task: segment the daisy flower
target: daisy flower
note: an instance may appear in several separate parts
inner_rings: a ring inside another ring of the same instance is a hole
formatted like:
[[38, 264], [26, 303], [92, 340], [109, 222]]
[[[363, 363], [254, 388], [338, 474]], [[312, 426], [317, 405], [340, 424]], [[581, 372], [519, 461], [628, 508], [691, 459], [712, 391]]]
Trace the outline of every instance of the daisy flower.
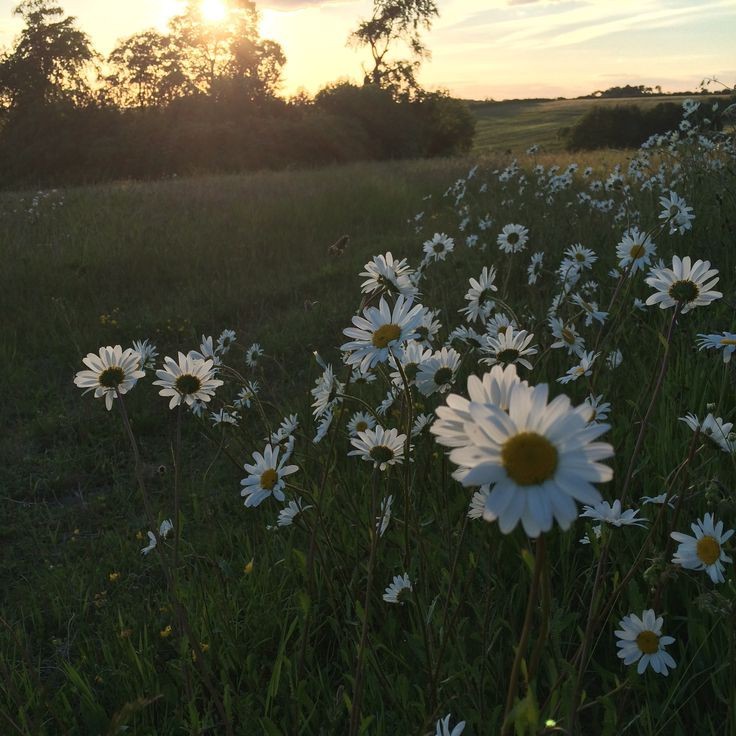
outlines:
[[640, 231], [638, 227], [634, 226], [624, 232], [622, 239], [616, 248], [616, 254], [619, 260], [619, 266], [622, 270], [630, 266], [630, 273], [633, 274], [649, 265], [651, 259], [654, 255], [656, 251], [655, 246], [649, 235]]
[[486, 334], [491, 337], [496, 337], [501, 333], [506, 333], [509, 328], [512, 327], [518, 330], [518, 325], [514, 320], [504, 313], [500, 312], [489, 319], [486, 324]]
[[423, 395], [428, 396], [436, 392], [445, 393], [451, 388], [461, 361], [460, 355], [452, 348], [444, 347], [420, 364], [416, 378], [416, 386]]
[[656, 617], [653, 609], [643, 611], [641, 618], [632, 613], [622, 619], [619, 623], [620, 629], [614, 632], [618, 640], [616, 644], [619, 649], [617, 656], [622, 659], [626, 666], [638, 661], [637, 672], [641, 675], [649, 665], [657, 673], [668, 676], [668, 668], [673, 669], [677, 666], [670, 654], [665, 651], [665, 647], [675, 642], [674, 638], [670, 636], [663, 636], [661, 632], [664, 617]]
[[454, 239], [443, 233], [435, 233], [431, 239], [424, 242], [423, 246], [423, 250], [425, 254], [425, 260], [430, 261], [444, 260], [447, 255], [453, 251], [454, 247]]
[[369, 429], [373, 429], [376, 425], [376, 421], [370, 413], [364, 411], [360, 411], [353, 414], [347, 425], [349, 436], [357, 436], [358, 433]]
[[313, 444], [317, 444], [322, 441], [327, 434], [333, 420], [333, 411], [330, 409], [321, 415], [318, 424], [316, 433], [313, 439]]
[[648, 520], [641, 518], [637, 518], [638, 510], [632, 509], [628, 509], [622, 512], [621, 500], [615, 500], [612, 505], [606, 501], [602, 501], [594, 505], [585, 505], [580, 517], [589, 518], [602, 523], [606, 523], [616, 527], [627, 526], [645, 526]]
[[199, 351], [193, 350], [189, 351], [188, 357], [198, 360], [211, 360], [214, 366], [219, 366], [221, 362], [219, 357], [216, 352], [214, 345], [213, 337], [202, 335], [201, 338], [201, 342]]
[[267, 444], [262, 455], [259, 451], [253, 453], [254, 464], [245, 464], [244, 468], [249, 475], [240, 481], [243, 488], [240, 495], [246, 498], [245, 507], [256, 507], [265, 499], [272, 495], [278, 500], [283, 502], [285, 498], [283, 491], [285, 484], [285, 477], [299, 471], [297, 466], [284, 464], [287, 459], [286, 455], [279, 460], [280, 448]]
[[285, 527], [293, 525], [295, 518], [301, 513], [311, 508], [311, 505], [303, 506], [300, 498], [289, 502], [288, 505], [279, 512], [277, 520], [277, 527]]
[[388, 252], [384, 255], [374, 256], [372, 260], [365, 264], [365, 270], [358, 275], [366, 279], [361, 286], [361, 292], [368, 294], [380, 294], [387, 293], [415, 297], [418, 290], [411, 280], [412, 269], [407, 265], [407, 259], [397, 260]]
[[357, 437], [351, 438], [351, 443], [356, 449], [349, 452], [349, 456], [357, 455], [368, 461], [373, 463], [375, 468], [385, 471], [389, 466], [403, 462], [404, 446], [406, 435], [398, 433], [396, 429], [386, 430], [378, 425], [375, 429], [368, 429], [358, 433]]
[[484, 517], [485, 506], [490, 493], [490, 488], [488, 485], [484, 485], [474, 492], [470, 502], [467, 514], [468, 518], [473, 519], [480, 519]]
[[706, 572], [714, 583], [723, 583], [725, 580], [723, 575], [724, 567], [723, 562], [729, 563], [733, 560], [723, 551], [723, 544], [729, 540], [734, 533], [734, 529], [723, 532], [724, 526], [722, 520], [716, 523], [713, 514], [706, 513], [703, 519], [691, 524], [694, 536], [672, 531], [670, 536], [680, 544], [673, 557], [672, 562], [690, 570], [701, 570]]
[[430, 426], [434, 420], [433, 416], [426, 414], [419, 414], [415, 419], [412, 426], [411, 434], [412, 438], [419, 436], [422, 432]]
[[698, 417], [689, 412], [685, 417], [678, 418], [694, 431], [700, 430], [701, 434], [709, 438], [725, 452], [730, 453], [736, 451], [736, 445], [731, 435], [733, 424], [728, 422], [724, 422], [722, 418], [716, 417], [710, 412], [701, 423]]
[[[419, 342], [412, 340], [407, 343], [404, 347], [403, 356], [400, 360], [401, 366], [409, 385], [414, 385], [415, 380], [421, 363], [432, 357], [432, 350], [426, 348]], [[400, 372], [397, 368], [390, 373], [393, 384], [402, 389], [404, 386], [404, 380]]]
[[341, 398], [337, 395], [342, 393], [344, 389], [344, 385], [336, 377], [331, 365], [327, 365], [322, 374], [315, 382], [315, 386], [311, 391], [314, 401], [312, 405], [315, 418], [318, 418], [341, 402]]
[[697, 343], [700, 350], [707, 349], [719, 349], [723, 350], [723, 363], [729, 363], [733, 354], [736, 349], [736, 333], [725, 331], [719, 334], [699, 334]]
[[662, 211], [660, 212], [659, 219], [669, 224], [669, 233], [673, 234], [679, 230], [680, 234], [684, 234], [688, 230], [692, 228], [692, 222], [696, 216], [693, 213], [692, 207], [687, 206], [685, 200], [671, 190], [668, 196], [662, 196], [659, 200]]
[[565, 384], [578, 380], [581, 376], [591, 376], [593, 364], [600, 354], [592, 352], [585, 352], [580, 355], [580, 361], [578, 365], [574, 366], [567, 371], [566, 375], [557, 379], [558, 383]]
[[159, 536], [165, 540], [174, 529], [171, 519], [166, 519], [161, 522], [159, 529]]
[[254, 343], [246, 350], [245, 357], [245, 361], [248, 366], [252, 368], [256, 367], [258, 363], [258, 359], [264, 355], [264, 351], [259, 343]]
[[583, 247], [580, 243], [569, 246], [565, 251], [565, 256], [576, 264], [579, 268], [588, 269], [592, 268], [593, 263], [599, 259], [591, 249]]
[[496, 275], [496, 271], [494, 267], [489, 268], [484, 266], [478, 280], [471, 278], [469, 279], [470, 287], [464, 298], [470, 303], [459, 311], [465, 314], [468, 321], [473, 322], [479, 319], [485, 320], [493, 309], [495, 305], [492, 295], [497, 292], [497, 288], [495, 284]]
[[676, 495], [670, 496], [668, 500], [668, 495], [666, 491], [654, 497], [648, 496], [644, 496], [640, 499], [643, 505], [649, 504], [662, 505], [667, 503], [670, 508], [674, 508], [674, 503], [678, 497]]
[[389, 495], [381, 501], [379, 515], [376, 519], [376, 530], [379, 536], [382, 537], [387, 529], [391, 519], [393, 499], [393, 495]]
[[672, 269], [666, 268], [654, 268], [645, 280], [648, 285], [656, 289], [656, 292], [649, 297], [645, 303], [649, 306], [657, 304], [663, 309], [679, 305], [683, 314], [698, 306], [704, 306], [722, 297], [722, 293], [711, 289], [719, 282], [718, 269], [711, 269], [709, 261], [696, 260], [692, 265], [689, 255], [681, 259], [674, 255]]
[[238, 398], [234, 401], [234, 405], [241, 408], [250, 408], [251, 404], [260, 389], [258, 382], [249, 380], [243, 388], [241, 388], [238, 394]]
[[594, 302], [590, 302], [584, 299], [581, 295], [576, 293], [571, 298], [573, 303], [581, 308], [585, 314], [585, 325], [588, 326], [592, 325], [593, 319], [603, 325], [608, 316], [608, 312], [598, 310], [597, 304]]
[[439, 313], [428, 309], [424, 309], [420, 322], [416, 328], [416, 335], [414, 339], [426, 348], [433, 348], [432, 344], [437, 336], [442, 325], [436, 318]]
[[236, 412], [230, 413], [223, 409], [221, 409], [217, 412], [210, 412], [210, 419], [214, 427], [215, 426], [225, 424], [237, 426], [239, 417]]
[[464, 325], [459, 325], [448, 335], [447, 342], [447, 347], [451, 346], [456, 341], [468, 347], [472, 350], [482, 346], [484, 337], [471, 327]]
[[606, 363], [609, 368], [613, 370], [620, 366], [623, 362], [623, 358], [622, 351], [618, 349], [615, 349], [607, 355], [606, 359]]
[[345, 361], [350, 365], [359, 365], [364, 371], [388, 360], [389, 352], [393, 352], [396, 359], [400, 359], [403, 353], [401, 345], [416, 336], [416, 329], [422, 319], [424, 308], [419, 304], [413, 305], [412, 300], [399, 295], [392, 310], [382, 296], [378, 307], [367, 307], [361, 316], [352, 317], [354, 327], [343, 329], [344, 335], [354, 339], [342, 345], [341, 350], [350, 352]]
[[148, 339], [133, 341], [133, 350], [140, 355], [140, 370], [153, 370], [155, 367], [155, 360], [158, 356], [158, 352], [156, 346], [150, 343]]
[[283, 419], [278, 429], [270, 435], [270, 443], [273, 445], [281, 444], [285, 440], [291, 437], [295, 432], [299, 425], [298, 414], [291, 414]]
[[502, 251], [509, 254], [519, 252], [524, 249], [528, 240], [529, 230], [525, 227], [518, 224], [508, 224], [503, 227], [501, 232], [497, 237], [497, 244]]
[[587, 397], [583, 403], [583, 405], [589, 408], [590, 412], [589, 422], [600, 422], [606, 420], [611, 409], [611, 404], [603, 401], [603, 395], [599, 395], [595, 397], [592, 394]]
[[577, 333], [575, 326], [571, 323], [566, 325], [560, 318], [553, 317], [548, 321], [554, 338], [557, 338], [555, 342], [551, 344], [551, 348], [556, 349], [565, 348], [569, 355], [576, 355], [580, 356], [585, 350], [585, 342], [583, 337]]
[[191, 408], [195, 402], [209, 402], [213, 396], [217, 387], [223, 385], [223, 381], [215, 378], [214, 363], [212, 359], [200, 359], [178, 352], [178, 362], [167, 356], [164, 360], [164, 368], [156, 371], [157, 380], [152, 384], [162, 386], [159, 395], [170, 398], [169, 409], [185, 403]]
[[141, 548], [140, 553], [144, 555], [148, 555], [152, 550], [156, 548], [157, 544], [157, 538], [154, 532], [148, 530], [147, 534], [149, 542], [147, 546]]
[[408, 573], [401, 575], [394, 576], [393, 580], [390, 585], [386, 588], [383, 597], [384, 602], [403, 605], [407, 601], [411, 599], [411, 593], [413, 589]]
[[529, 285], [535, 285], [542, 272], [544, 253], [542, 252], [537, 252], [532, 255], [527, 271]]
[[217, 340], [216, 348], [216, 352], [221, 355], [226, 354], [236, 340], [236, 332], [230, 329], [224, 329]]
[[[566, 530], [578, 516], [575, 501], [591, 505], [601, 502], [601, 495], [592, 483], [609, 481], [613, 474], [611, 468], [598, 462], [613, 455], [613, 446], [595, 440], [610, 428], [606, 424], [588, 424], [589, 413], [586, 407], [573, 408], [568, 397], [561, 395], [548, 404], [548, 386], [543, 384], [533, 387], [517, 383], [511, 390], [508, 412], [491, 403], [468, 402], [466, 412], [456, 412], [453, 423], [438, 421], [430, 428], [439, 443], [451, 447], [449, 459], [459, 467], [452, 475], [464, 486], [492, 485], [483, 516], [488, 521], [498, 520], [501, 532], [507, 534], [521, 522], [527, 535], [533, 537], [550, 530], [555, 519]], [[449, 395], [448, 404], [461, 398]]]
[[451, 715], [447, 714], [443, 719], [439, 719], [436, 724], [436, 729], [435, 736], [461, 736], [465, 727], [465, 721], [461, 721], [456, 724], [454, 728], [450, 729], [450, 721]]
[[480, 361], [490, 366], [498, 363], [506, 365], [517, 363], [531, 370], [533, 365], [524, 356], [532, 356], [538, 353], [536, 345], [531, 345], [534, 335], [524, 330], [515, 333], [513, 327], [509, 326], [505, 332], [499, 332], [496, 338], [488, 336], [481, 350], [486, 356]]
[[99, 348], [98, 355], [89, 352], [82, 362], [90, 369], [77, 372], [73, 382], [86, 393], [93, 390], [95, 399], [104, 397], [107, 410], [111, 410], [116, 395], [123, 395], [134, 387], [138, 379], [144, 377], [145, 373], [141, 368], [142, 361], [140, 353], [131, 348], [124, 349], [119, 345]]

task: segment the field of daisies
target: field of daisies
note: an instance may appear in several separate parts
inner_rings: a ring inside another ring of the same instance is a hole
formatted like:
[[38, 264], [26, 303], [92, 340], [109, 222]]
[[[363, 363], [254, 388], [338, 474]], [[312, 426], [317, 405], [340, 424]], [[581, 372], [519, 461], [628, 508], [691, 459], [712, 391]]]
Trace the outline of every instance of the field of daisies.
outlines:
[[[650, 140], [638, 151], [576, 161], [552, 161], [534, 147], [517, 160], [373, 165], [322, 174], [257, 175], [246, 192], [232, 179], [190, 192], [177, 183], [44, 193], [1, 200], [6, 232], [9, 331], [3, 339], [11, 388], [3, 448], [3, 595], [0, 606], [0, 731], [10, 734], [195, 734], [480, 736], [484, 734], [736, 734], [736, 580], [731, 559], [736, 518], [736, 359], [736, 140], [707, 124], [724, 110], [704, 110], [688, 99], [679, 130]], [[291, 185], [290, 208], [273, 202]], [[177, 228], [165, 215], [179, 205]]]

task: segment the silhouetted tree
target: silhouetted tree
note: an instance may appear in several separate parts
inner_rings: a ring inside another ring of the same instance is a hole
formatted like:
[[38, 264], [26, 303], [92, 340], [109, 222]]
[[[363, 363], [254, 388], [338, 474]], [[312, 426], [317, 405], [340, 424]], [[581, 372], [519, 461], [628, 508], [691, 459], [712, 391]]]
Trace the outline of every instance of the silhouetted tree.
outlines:
[[[361, 22], [349, 39], [355, 44], [370, 49], [373, 65], [372, 69], [366, 70], [364, 82], [391, 90], [396, 95], [411, 95], [420, 90], [415, 77], [423, 59], [428, 58], [429, 52], [421, 39], [421, 30], [430, 30], [434, 17], [438, 16], [437, 4], [432, 0], [375, 0], [372, 17]], [[407, 47], [411, 54], [409, 59], [391, 59], [391, 53], [398, 47]]]
[[87, 35], [75, 26], [76, 19], [70, 16], [64, 17], [64, 11], [52, 0], [24, 0], [15, 8], [14, 13], [23, 17], [25, 25], [13, 50], [5, 53], [0, 59], [0, 98], [6, 107], [10, 109], [66, 102], [80, 104], [89, 100], [91, 96], [90, 80], [93, 63], [97, 58]]

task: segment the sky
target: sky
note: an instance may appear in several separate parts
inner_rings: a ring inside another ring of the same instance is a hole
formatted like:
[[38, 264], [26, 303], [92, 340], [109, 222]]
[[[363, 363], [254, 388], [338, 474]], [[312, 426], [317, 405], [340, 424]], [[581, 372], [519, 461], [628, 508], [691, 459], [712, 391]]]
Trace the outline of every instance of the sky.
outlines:
[[[427, 89], [446, 89], [456, 96], [471, 99], [574, 96], [617, 85], [629, 84], [660, 85], [666, 90], [695, 90], [703, 78], [715, 77], [731, 87], [736, 83], [736, 0], [614, 0], [437, 0], [440, 15], [424, 38], [433, 56], [423, 65], [419, 79]], [[288, 95], [304, 88], [309, 94], [338, 79], [361, 81], [366, 55], [348, 45], [347, 39], [359, 20], [370, 16], [373, 0], [263, 0], [257, 3], [261, 16], [261, 35], [281, 43], [287, 58], [281, 92]], [[180, 8], [183, 0], [57, 0], [64, 10], [75, 17], [101, 53], [108, 54], [118, 40], [152, 26], [165, 31], [167, 20]], [[11, 13], [19, 0], [0, 0], [0, 48], [8, 48], [22, 25]]]

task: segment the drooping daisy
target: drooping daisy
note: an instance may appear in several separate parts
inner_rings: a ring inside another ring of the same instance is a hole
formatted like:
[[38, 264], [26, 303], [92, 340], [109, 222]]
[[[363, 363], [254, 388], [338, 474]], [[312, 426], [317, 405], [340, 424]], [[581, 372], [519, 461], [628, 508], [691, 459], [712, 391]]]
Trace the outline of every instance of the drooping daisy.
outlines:
[[230, 329], [224, 329], [221, 333], [217, 340], [216, 351], [219, 355], [225, 355], [230, 349], [233, 343], [237, 340], [236, 332]]
[[246, 350], [245, 357], [245, 362], [249, 367], [254, 368], [258, 365], [258, 359], [264, 355], [264, 351], [259, 343], [254, 343]]
[[283, 419], [280, 425], [275, 432], [271, 433], [270, 438], [270, 444], [275, 445], [282, 444], [287, 439], [291, 437], [295, 432], [299, 425], [298, 414], [291, 414]]
[[401, 392], [399, 388], [394, 386], [389, 389], [384, 399], [376, 409], [376, 413], [381, 416], [385, 416], [390, 411]]
[[627, 526], [646, 526], [647, 519], [637, 518], [638, 510], [630, 509], [623, 511], [621, 501], [617, 499], [611, 504], [606, 501], [602, 501], [594, 505], [585, 505], [580, 517], [589, 518], [602, 523], [606, 523], [616, 527]]
[[244, 387], [240, 389], [237, 399], [234, 401], [234, 405], [240, 408], [250, 408], [252, 402], [260, 389], [258, 382], [254, 381], [248, 381]]
[[423, 249], [426, 261], [431, 261], [444, 260], [446, 256], [454, 250], [454, 240], [445, 233], [435, 233], [431, 239], [424, 242]]
[[692, 222], [696, 216], [693, 213], [692, 207], [687, 206], [686, 201], [675, 192], [670, 190], [669, 196], [662, 196], [659, 200], [662, 210], [658, 218], [669, 224], [669, 233], [672, 234], [679, 231], [682, 235], [688, 230], [692, 228]]
[[699, 418], [692, 413], [688, 413], [685, 417], [678, 418], [694, 431], [700, 430], [702, 435], [709, 438], [725, 452], [732, 453], [736, 450], [736, 440], [733, 439], [731, 432], [733, 427], [733, 423], [725, 422], [720, 417], [716, 417], [710, 412], [701, 423]]
[[598, 310], [598, 305], [594, 302], [584, 299], [581, 294], [577, 293], [571, 297], [573, 303], [582, 309], [585, 314], [585, 325], [590, 326], [594, 320], [602, 324], [604, 324], [608, 316], [608, 312]]
[[144, 339], [143, 341], [137, 340], [133, 342], [133, 350], [140, 355], [140, 370], [153, 370], [155, 367], [155, 360], [158, 356], [158, 352], [156, 346], [150, 343], [148, 339]]
[[239, 421], [238, 413], [234, 412], [229, 412], [223, 408], [216, 412], [210, 412], [210, 420], [213, 426], [228, 424], [230, 425], [237, 426]]
[[359, 365], [364, 371], [380, 363], [388, 360], [389, 352], [393, 352], [395, 358], [400, 359], [403, 353], [402, 344], [416, 336], [416, 329], [422, 319], [424, 309], [420, 304], [414, 305], [411, 299], [406, 299], [400, 294], [392, 310], [382, 296], [378, 307], [367, 307], [361, 316], [352, 317], [354, 327], [343, 329], [344, 335], [354, 339], [342, 345], [341, 349], [350, 353], [346, 359], [347, 365]]
[[660, 505], [667, 503], [670, 508], [674, 508], [675, 502], [678, 496], [674, 495], [669, 496], [666, 491], [656, 496], [644, 496], [640, 499], [643, 505], [651, 504]]
[[140, 553], [144, 555], [148, 555], [152, 550], [156, 548], [157, 544], [157, 538], [154, 532], [148, 530], [147, 534], [149, 543], [146, 547], [141, 548]]
[[593, 364], [600, 354], [591, 352], [585, 352], [580, 355], [580, 362], [576, 365], [569, 369], [565, 375], [557, 379], [558, 383], [565, 384], [575, 381], [584, 376], [591, 376]]
[[393, 495], [388, 495], [386, 498], [382, 499], [380, 506], [380, 511], [379, 515], [376, 519], [376, 530], [379, 536], [382, 537], [387, 529], [389, 525], [392, 513]]
[[402, 605], [411, 599], [411, 595], [413, 588], [410, 578], [407, 572], [402, 575], [394, 576], [393, 580], [390, 585], [386, 588], [383, 596], [383, 600], [388, 603], [398, 604]]
[[673, 531], [670, 536], [680, 544], [673, 557], [672, 562], [690, 570], [701, 570], [706, 572], [714, 583], [721, 583], [725, 581], [723, 573], [724, 569], [723, 563], [731, 563], [732, 559], [723, 551], [723, 544], [729, 540], [734, 533], [733, 529], [723, 532], [724, 525], [722, 521], [716, 523], [713, 514], [706, 513], [702, 519], [690, 525], [695, 535], [693, 536]]
[[736, 349], [736, 333], [725, 331], [719, 334], [699, 334], [697, 343], [700, 350], [707, 349], [719, 349], [723, 351], [723, 363], [729, 363], [733, 354]]
[[585, 340], [577, 331], [573, 323], [566, 324], [563, 320], [555, 317], [551, 317], [549, 323], [552, 333], [556, 340], [550, 347], [554, 349], [566, 349], [569, 355], [580, 355], [585, 352]]
[[496, 272], [494, 267], [489, 268], [484, 266], [480, 275], [479, 279], [469, 278], [470, 288], [464, 298], [470, 303], [459, 311], [465, 314], [467, 319], [471, 323], [479, 319], [484, 321], [493, 309], [495, 305], [493, 298], [493, 293], [497, 292], [497, 288], [495, 284]]
[[401, 434], [394, 428], [386, 430], [380, 426], [357, 433], [357, 437], [351, 438], [351, 444], [356, 448], [348, 453], [349, 456], [359, 456], [366, 461], [373, 462], [374, 467], [384, 471], [391, 465], [402, 463], [404, 459], [404, 445], [407, 435]]
[[692, 265], [689, 255], [681, 259], [674, 255], [672, 269], [666, 268], [653, 268], [645, 280], [647, 284], [657, 290], [645, 301], [648, 306], [658, 304], [663, 309], [680, 305], [682, 315], [699, 306], [704, 306], [722, 297], [722, 293], [711, 289], [719, 282], [718, 269], [711, 269], [709, 261], [696, 260]]
[[373, 429], [376, 425], [376, 419], [369, 413], [364, 411], [360, 411], [353, 414], [347, 425], [349, 436], [357, 436], [358, 433], [369, 429]]
[[174, 529], [174, 527], [171, 519], [166, 519], [161, 522], [159, 529], [159, 536], [165, 540]]
[[313, 507], [310, 505], [303, 506], [301, 498], [298, 498], [289, 502], [286, 507], [279, 512], [277, 520], [277, 526], [282, 528], [293, 525], [295, 518], [300, 514]]
[[285, 498], [283, 491], [285, 484], [285, 477], [298, 471], [298, 467], [294, 465], [284, 465], [288, 457], [284, 456], [279, 459], [280, 448], [267, 444], [263, 453], [257, 452], [253, 453], [254, 464], [243, 464], [248, 476], [240, 481], [243, 488], [240, 495], [246, 498], [245, 507], [256, 507], [265, 499], [272, 495], [278, 500], [283, 502]]
[[592, 268], [593, 263], [598, 260], [598, 256], [591, 249], [583, 247], [579, 242], [578, 244], [570, 245], [565, 251], [565, 256], [576, 263], [579, 268], [586, 269]]
[[318, 444], [324, 439], [332, 423], [334, 415], [332, 409], [329, 409], [321, 415], [317, 426], [317, 430], [313, 439], [313, 444]]
[[216, 389], [223, 384], [222, 380], [214, 378], [214, 362], [210, 359], [205, 360], [191, 357], [178, 352], [178, 362], [167, 356], [164, 360], [164, 368], [156, 371], [157, 380], [152, 384], [161, 386], [160, 395], [166, 397], [171, 397], [169, 405], [170, 410], [183, 403], [191, 407], [196, 402], [209, 402], [214, 395]]
[[199, 351], [195, 350], [192, 350], [187, 354], [189, 358], [197, 360], [211, 360], [214, 366], [217, 367], [221, 364], [220, 358], [215, 349], [213, 337], [202, 335]]
[[534, 335], [524, 330], [515, 332], [513, 327], [509, 326], [505, 332], [499, 332], [496, 338], [488, 336], [481, 350], [485, 357], [480, 361], [491, 366], [497, 363], [504, 365], [517, 363], [531, 370], [532, 365], [525, 356], [532, 356], [538, 353], [536, 345], [531, 345]]
[[396, 260], [390, 251], [383, 255], [374, 256], [372, 260], [365, 264], [365, 270], [358, 275], [366, 279], [361, 286], [362, 293], [371, 294], [381, 294], [386, 293], [395, 295], [399, 294], [410, 297], [415, 297], [419, 291], [410, 279], [412, 271], [408, 264], [406, 259]]
[[655, 246], [650, 237], [647, 233], [642, 233], [638, 227], [634, 226], [625, 231], [622, 238], [616, 249], [616, 254], [619, 260], [619, 266], [622, 270], [630, 266], [630, 272], [632, 275], [648, 266], [656, 251]]
[[456, 724], [454, 728], [450, 729], [450, 722], [451, 714], [447, 714], [443, 719], [439, 719], [436, 724], [436, 729], [435, 736], [461, 736], [465, 727], [465, 721], [461, 721]]
[[315, 418], [320, 418], [323, 414], [332, 409], [342, 401], [340, 396], [344, 389], [344, 384], [337, 379], [331, 365], [327, 365], [322, 374], [315, 380], [315, 387], [310, 390], [314, 400], [312, 405]]
[[529, 232], [527, 228], [518, 224], [506, 224], [497, 238], [497, 244], [502, 251], [509, 254], [519, 252], [524, 249], [528, 240]]
[[527, 271], [529, 285], [535, 285], [541, 274], [543, 265], [544, 253], [542, 252], [537, 252], [532, 255]]
[[472, 350], [482, 347], [484, 337], [471, 327], [464, 325], [458, 325], [448, 336], [446, 346], [452, 346], [457, 342], [457, 347], [466, 346]]
[[86, 393], [93, 390], [95, 398], [104, 397], [107, 410], [111, 410], [116, 395], [123, 395], [134, 387], [138, 379], [145, 376], [145, 371], [141, 369], [141, 354], [131, 348], [124, 349], [119, 345], [99, 348], [98, 355], [89, 352], [82, 362], [90, 369], [77, 372], [73, 382]]
[[665, 647], [675, 642], [674, 638], [670, 636], [663, 636], [661, 632], [664, 617], [656, 617], [653, 609], [643, 611], [641, 619], [633, 613], [623, 618], [619, 623], [620, 630], [616, 630], [615, 634], [618, 639], [616, 644], [619, 649], [617, 656], [622, 659], [626, 666], [638, 661], [637, 672], [641, 675], [649, 665], [657, 673], [668, 676], [668, 668], [673, 669], [677, 666], [671, 655], [665, 651]]
[[452, 348], [443, 347], [429, 358], [420, 363], [416, 379], [417, 388], [423, 395], [428, 396], [436, 392], [445, 393], [451, 388], [461, 361], [460, 355]]
[[[606, 424], [588, 424], [589, 411], [585, 406], [573, 408], [567, 396], [558, 396], [548, 404], [548, 386], [544, 384], [532, 387], [517, 383], [511, 390], [508, 413], [493, 404], [469, 402], [466, 414], [456, 411], [449, 419], [455, 423], [436, 421], [431, 430], [439, 443], [451, 447], [450, 460], [460, 467], [452, 475], [465, 486], [492, 485], [483, 517], [489, 521], [498, 520], [501, 532], [507, 534], [521, 521], [527, 535], [533, 537], [550, 530], [554, 519], [566, 530], [577, 517], [576, 501], [591, 505], [597, 504], [602, 498], [592, 483], [609, 481], [613, 474], [611, 468], [598, 462], [613, 455], [613, 446], [595, 440], [610, 428]], [[450, 395], [448, 402], [461, 398]]]

